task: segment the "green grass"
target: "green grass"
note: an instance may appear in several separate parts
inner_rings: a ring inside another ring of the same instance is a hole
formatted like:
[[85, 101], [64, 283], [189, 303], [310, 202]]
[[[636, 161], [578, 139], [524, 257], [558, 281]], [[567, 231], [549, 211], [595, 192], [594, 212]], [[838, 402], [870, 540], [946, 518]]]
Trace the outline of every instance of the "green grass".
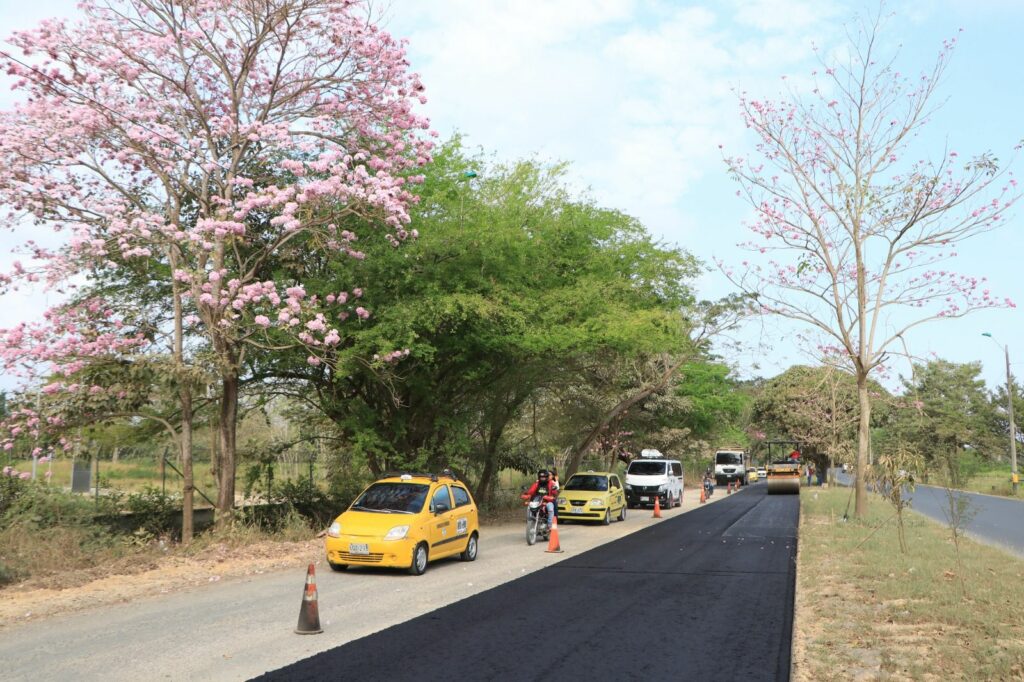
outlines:
[[1010, 467], [1006, 466], [1002, 468], [987, 470], [971, 476], [964, 489], [975, 492], [1003, 496], [1012, 496], [1011, 474]]
[[847, 490], [804, 490], [801, 495], [796, 663], [795, 680], [895, 679], [916, 680], [1005, 680], [1024, 678], [1024, 561], [991, 547], [961, 539], [962, 577], [948, 529], [909, 511], [905, 520], [909, 553], [900, 554], [892, 508], [879, 498], [871, 497], [866, 520], [842, 522], [848, 498]]

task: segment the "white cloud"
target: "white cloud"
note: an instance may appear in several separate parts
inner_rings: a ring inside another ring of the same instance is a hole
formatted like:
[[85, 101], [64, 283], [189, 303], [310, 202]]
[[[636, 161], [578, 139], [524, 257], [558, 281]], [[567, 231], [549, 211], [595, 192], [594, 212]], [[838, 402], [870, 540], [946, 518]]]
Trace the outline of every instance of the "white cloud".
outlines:
[[696, 222], [663, 209], [674, 206], [681, 212], [693, 184], [708, 174], [723, 174], [718, 143], [737, 148], [743, 133], [731, 87], [759, 90], [767, 83], [777, 91], [778, 75], [807, 62], [810, 42], [832, 31], [830, 3], [790, 0], [680, 5], [672, 1], [582, 0], [553, 3], [491, 2], [420, 3], [415, 0], [398, 0], [392, 7], [391, 31], [409, 38], [413, 67], [422, 72], [431, 99], [426, 111], [443, 134], [460, 129], [473, 142], [507, 157], [530, 155], [571, 160], [580, 185], [592, 187], [602, 203], [619, 207], [642, 218], [660, 236], [683, 243], [693, 237], [680, 226]]

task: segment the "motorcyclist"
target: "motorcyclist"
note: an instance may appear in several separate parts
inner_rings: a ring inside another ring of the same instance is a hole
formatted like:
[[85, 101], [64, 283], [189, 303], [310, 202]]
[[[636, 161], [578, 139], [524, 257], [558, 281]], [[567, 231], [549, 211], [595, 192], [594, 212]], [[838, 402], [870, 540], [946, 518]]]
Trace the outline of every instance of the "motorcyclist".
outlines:
[[709, 497], [713, 494], [714, 486], [714, 481], [711, 475], [710, 471], [706, 471], [704, 475], [702, 484], [705, 490], [706, 496]]
[[539, 491], [543, 491], [543, 496], [544, 506], [547, 512], [548, 524], [554, 519], [554, 501], [557, 497], [558, 491], [558, 485], [557, 480], [552, 478], [548, 469], [540, 469], [537, 474], [537, 479], [526, 492], [521, 495], [522, 499], [528, 501], [534, 497]]

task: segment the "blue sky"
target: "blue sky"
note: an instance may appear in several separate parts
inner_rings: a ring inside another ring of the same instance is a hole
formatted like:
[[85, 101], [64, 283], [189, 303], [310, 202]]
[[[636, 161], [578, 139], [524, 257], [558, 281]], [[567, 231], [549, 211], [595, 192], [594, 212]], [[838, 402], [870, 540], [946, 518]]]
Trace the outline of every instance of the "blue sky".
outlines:
[[[745, 257], [734, 245], [749, 238], [741, 222], [749, 214], [725, 172], [718, 145], [741, 153], [754, 143], [740, 121], [733, 89], [770, 97], [781, 92], [783, 74], [797, 84], [814, 68], [812, 43], [827, 53], [844, 47], [844, 24], [858, 12], [876, 10], [876, 3], [817, 0], [727, 0], [696, 2], [673, 0], [554, 0], [542, 3], [517, 0], [396, 0], [380, 5], [385, 24], [393, 34], [408, 38], [412, 68], [421, 73], [430, 99], [424, 110], [444, 138], [458, 130], [473, 144], [506, 159], [527, 156], [571, 162], [573, 181], [603, 204], [637, 215], [659, 239], [683, 246], [709, 264], [717, 257], [736, 264]], [[928, 68], [945, 38], [958, 35], [959, 45], [939, 95], [947, 100], [920, 140], [921, 151], [936, 158], [947, 145], [965, 157], [989, 150], [1005, 161], [1024, 134], [1024, 90], [1019, 72], [1024, 56], [1018, 29], [1024, 25], [1024, 3], [1013, 0], [936, 0], [932, 2], [888, 2], [892, 14], [882, 38], [891, 50], [901, 41], [899, 64], [906, 73]], [[954, 270], [987, 277], [993, 293], [1013, 299], [1022, 307], [979, 312], [962, 320], [937, 322], [908, 337], [911, 352], [921, 357], [933, 354], [958, 362], [983, 361], [985, 378], [991, 386], [1005, 380], [1001, 349], [979, 334], [987, 330], [1009, 347], [1017, 375], [1024, 373], [1024, 281], [1016, 256], [1024, 252], [1024, 211], [1018, 209], [1003, 228], [962, 245]], [[743, 372], [769, 376], [807, 358], [785, 341], [795, 330], [779, 322], [767, 320], [749, 325], [741, 335], [747, 350], [726, 357]], [[6, 31], [29, 26], [42, 17], [75, 14], [75, 0], [0, 0], [0, 18]], [[39, 309], [38, 297], [8, 296], [0, 312], [0, 327]], [[712, 270], [699, 281], [700, 295], [714, 298], [730, 291], [723, 277]], [[0, 107], [10, 103], [6, 86], [0, 90]], [[14, 244], [5, 234], [0, 245]], [[1024, 174], [1020, 159], [1013, 168]]]

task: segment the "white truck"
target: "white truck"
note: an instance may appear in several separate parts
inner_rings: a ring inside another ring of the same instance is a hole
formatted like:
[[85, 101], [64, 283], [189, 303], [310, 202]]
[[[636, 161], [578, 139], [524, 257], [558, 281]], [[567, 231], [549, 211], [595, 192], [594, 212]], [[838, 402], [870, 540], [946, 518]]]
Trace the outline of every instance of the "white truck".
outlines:
[[718, 449], [715, 454], [714, 475], [717, 486], [725, 485], [735, 481], [742, 485], [747, 485], [747, 468], [749, 461], [747, 453], [741, 448], [726, 447]]

